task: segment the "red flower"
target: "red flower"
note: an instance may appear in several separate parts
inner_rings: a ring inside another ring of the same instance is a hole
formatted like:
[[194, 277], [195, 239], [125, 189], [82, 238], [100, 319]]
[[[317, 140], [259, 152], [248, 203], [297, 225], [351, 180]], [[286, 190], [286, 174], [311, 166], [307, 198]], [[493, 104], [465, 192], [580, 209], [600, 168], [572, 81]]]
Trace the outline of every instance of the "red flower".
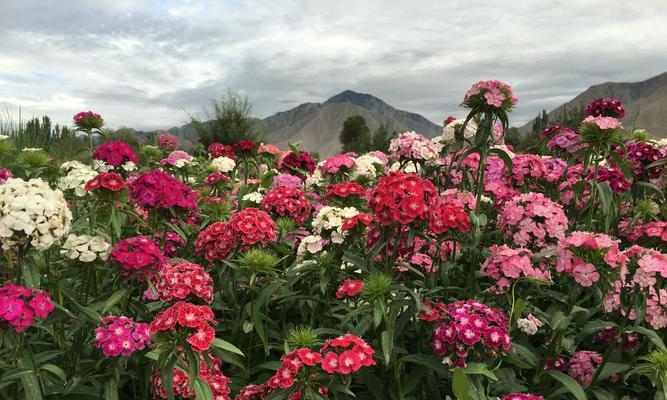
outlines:
[[326, 198], [337, 197], [345, 198], [349, 196], [355, 195], [359, 196], [363, 198], [365, 191], [363, 187], [359, 184], [354, 182], [345, 182], [341, 183], [328, 185], [326, 191], [325, 196]]
[[320, 354], [311, 350], [307, 348], [301, 348], [296, 351], [299, 357], [303, 363], [309, 366], [313, 366], [318, 364], [322, 362], [322, 358]]
[[194, 349], [202, 351], [209, 349], [212, 342], [215, 338], [215, 332], [213, 328], [205, 324], [203, 324], [198, 327], [196, 332], [186, 340]]
[[256, 147], [256, 146], [252, 141], [245, 139], [240, 141], [233, 146], [235, 152], [240, 153], [249, 153], [253, 151]]
[[95, 160], [103, 161], [107, 164], [117, 167], [127, 162], [138, 163], [138, 157], [132, 149], [127, 143], [120, 141], [110, 141], [101, 145], [93, 152], [92, 157]]
[[338, 372], [339, 364], [339, 357], [333, 352], [327, 352], [321, 364], [322, 368], [326, 373], [332, 374]]
[[436, 234], [440, 234], [446, 232], [451, 229], [457, 229], [462, 232], [467, 232], [470, 228], [471, 224], [468, 216], [465, 212], [463, 208], [459, 207], [451, 202], [440, 200], [430, 208], [429, 223], [429, 228]]
[[346, 296], [352, 297], [359, 293], [363, 288], [363, 281], [359, 280], [345, 280], [337, 290], [336, 295], [337, 298], [341, 299]]
[[358, 214], [344, 219], [340, 229], [344, 231], [352, 229], [359, 223], [363, 225], [368, 226], [372, 223], [372, 217], [365, 213], [360, 213]]
[[153, 283], [160, 297], [160, 300], [166, 302], [175, 299], [184, 299], [191, 293], [209, 303], [213, 300], [213, 292], [212, 279], [204, 270], [200, 265], [184, 261], [165, 265], [153, 278]]
[[299, 226], [305, 222], [309, 215], [311, 207], [303, 189], [285, 186], [280, 186], [271, 189], [267, 192], [262, 201], [261, 205], [264, 210], [268, 212], [274, 212], [280, 216], [292, 218]]
[[416, 175], [395, 171], [382, 178], [370, 194], [369, 204], [381, 225], [389, 225], [396, 221], [402, 224], [409, 224], [418, 219], [428, 220], [427, 203], [438, 194], [434, 185], [428, 180], [420, 178]]

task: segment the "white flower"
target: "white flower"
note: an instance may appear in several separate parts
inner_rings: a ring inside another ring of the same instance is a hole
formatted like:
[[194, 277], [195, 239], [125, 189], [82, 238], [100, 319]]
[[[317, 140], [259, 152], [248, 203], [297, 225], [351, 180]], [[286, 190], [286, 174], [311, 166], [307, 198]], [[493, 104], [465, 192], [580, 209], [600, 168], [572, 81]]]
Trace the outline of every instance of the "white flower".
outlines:
[[[462, 126], [465, 121], [462, 119], [456, 119], [443, 127], [442, 140], [447, 143], [455, 141], [455, 131], [462, 127]], [[470, 120], [466, 126], [464, 134], [464, 138], [471, 139], [475, 137], [478, 127], [474, 121]]]
[[326, 231], [330, 231], [331, 241], [335, 243], [342, 243], [347, 235], [347, 232], [341, 229], [344, 219], [352, 217], [360, 213], [359, 211], [353, 207], [347, 207], [343, 208], [328, 206], [324, 206], [319, 211], [312, 221], [312, 225], [315, 233], [319, 235]]
[[10, 179], [0, 186], [0, 237], [5, 238], [11, 246], [19, 240], [27, 239], [31, 245], [39, 250], [46, 250], [69, 232], [72, 215], [67, 205], [62, 191], [51, 189], [48, 184], [40, 179], [33, 179], [26, 181], [20, 179]]
[[61, 164], [61, 169], [68, 173], [66, 176], [60, 177], [57, 184], [57, 188], [63, 191], [71, 190], [73, 189], [76, 196], [82, 197], [89, 193], [84, 187], [87, 182], [99, 174], [88, 166], [78, 161], [69, 161]]
[[0, 133], [0, 140], [4, 140], [9, 138], [11, 136], [5, 135], [1, 135]]
[[22, 151], [27, 152], [32, 152], [41, 151], [44, 149], [40, 148], [30, 148], [24, 147]]
[[421, 170], [421, 166], [415, 164], [411, 162], [405, 163], [401, 170], [400, 164], [399, 162], [395, 162], [390, 166], [390, 170], [394, 171], [398, 171], [400, 169], [402, 172], [409, 173], [419, 174]]
[[537, 333], [538, 329], [542, 324], [542, 322], [530, 314], [525, 318], [521, 318], [517, 320], [517, 325], [520, 330], [528, 335], [533, 335]]
[[378, 158], [374, 156], [369, 154], [365, 154], [355, 159], [355, 164], [352, 168], [350, 172], [351, 179], [356, 179], [362, 177], [371, 179], [375, 179], [377, 177], [377, 173], [383, 169], [384, 163]]
[[305, 256], [306, 252], [314, 254], [322, 250], [323, 246], [323, 240], [321, 236], [317, 235], [309, 235], [302, 239], [297, 250], [297, 258], [301, 259]]
[[126, 171], [129, 172], [133, 171], [136, 169], [136, 165], [132, 162], [131, 161], [127, 161], [121, 165], [121, 168]]
[[244, 195], [242, 199], [244, 201], [248, 201], [256, 203], [260, 203], [263, 199], [263, 194], [257, 191], [255, 191]]
[[321, 171], [318, 167], [313, 173], [307, 176], [304, 184], [307, 189], [311, 189], [311, 190], [316, 188], [319, 186], [323, 179], [322, 178]]
[[211, 167], [215, 169], [215, 171], [219, 171], [225, 173], [231, 171], [235, 168], [236, 164], [234, 160], [230, 158], [222, 156], [224, 157], [218, 157], [211, 160]]
[[70, 234], [67, 238], [61, 249], [60, 253], [72, 260], [77, 259], [82, 262], [92, 262], [98, 258], [103, 261], [106, 261], [110, 247], [110, 244], [101, 236], [78, 235]]

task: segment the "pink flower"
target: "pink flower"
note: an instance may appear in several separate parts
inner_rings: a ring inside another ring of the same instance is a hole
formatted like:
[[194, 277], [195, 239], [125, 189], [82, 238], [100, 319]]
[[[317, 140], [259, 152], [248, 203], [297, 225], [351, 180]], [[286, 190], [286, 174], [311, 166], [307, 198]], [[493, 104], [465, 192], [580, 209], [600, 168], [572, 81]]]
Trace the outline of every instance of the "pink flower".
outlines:
[[584, 287], [590, 287], [594, 283], [599, 280], [600, 276], [593, 265], [589, 263], [579, 263], [573, 268], [572, 273], [575, 280], [579, 284]]
[[599, 129], [615, 129], [621, 127], [621, 123], [619, 119], [613, 117], [597, 116], [599, 117], [589, 116], [583, 120], [583, 123], [595, 124]]

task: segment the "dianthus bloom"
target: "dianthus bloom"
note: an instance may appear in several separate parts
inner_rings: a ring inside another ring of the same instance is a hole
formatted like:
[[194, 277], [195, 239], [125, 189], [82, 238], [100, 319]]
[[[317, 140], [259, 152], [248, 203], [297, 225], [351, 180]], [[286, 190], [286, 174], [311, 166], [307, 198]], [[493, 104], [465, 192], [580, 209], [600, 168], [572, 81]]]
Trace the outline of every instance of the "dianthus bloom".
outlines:
[[120, 166], [126, 162], [130, 162], [135, 164], [139, 161], [137, 155], [127, 143], [120, 141], [110, 141], [101, 145], [92, 153], [92, 159], [102, 161], [109, 165], [116, 167]]
[[101, 188], [103, 188], [113, 192], [121, 191], [126, 185], [126, 183], [122, 176], [116, 173], [108, 172], [104, 172], [97, 175], [86, 183], [83, 188], [88, 191], [95, 191]]
[[139, 236], [119, 241], [109, 255], [109, 261], [120, 269], [123, 279], [127, 280], [135, 276], [142, 281], [152, 276], [165, 264], [166, 260], [158, 246], [150, 238], [143, 236]]
[[412, 131], [408, 131], [400, 134], [397, 138], [391, 139], [389, 147], [389, 151], [393, 160], [396, 161], [407, 159], [416, 160], [431, 161], [435, 159], [439, 156], [437, 147], [427, 138]]
[[259, 147], [258, 148], [258, 153], [262, 154], [266, 154], [275, 156], [280, 154], [282, 152], [281, 151], [278, 146], [277, 146], [273, 144], [268, 144], [260, 143]]
[[543, 396], [528, 394], [512, 393], [500, 399], [503, 400], [544, 400]]
[[307, 348], [299, 348], [285, 355], [281, 359], [281, 365], [273, 376], [266, 381], [265, 385], [270, 392], [281, 389], [286, 389], [292, 387], [302, 375], [307, 377], [312, 374], [298, 374], [301, 369], [318, 366], [322, 361], [322, 357], [319, 353]]
[[185, 261], [166, 264], [153, 278], [152, 281], [159, 296], [161, 301], [166, 302], [176, 299], [182, 300], [186, 299], [189, 294], [196, 296], [209, 303], [213, 302], [213, 288], [212, 279], [200, 265]]
[[324, 163], [322, 167], [322, 171], [326, 174], [334, 175], [340, 172], [345, 172], [351, 168], [355, 165], [355, 161], [352, 157], [347, 154], [337, 154], [327, 159]]
[[164, 209], [179, 207], [188, 210], [193, 210], [197, 208], [195, 200], [198, 194], [189, 187], [165, 172], [156, 170], [156, 171], [147, 172], [134, 179], [130, 185], [130, 195], [133, 201], [142, 207]]
[[581, 232], [577, 231], [570, 234], [559, 242], [555, 255], [557, 256], [556, 265], [556, 271], [570, 274], [579, 285], [586, 287], [590, 287], [602, 278], [607, 282], [614, 282], [621, 266], [625, 264], [627, 258], [618, 248], [619, 240], [613, 240], [605, 234], [588, 232]]
[[172, 166], [177, 168], [181, 168], [185, 166], [193, 163], [192, 156], [186, 152], [181, 150], [177, 150], [170, 152], [168, 156], [160, 161], [161, 166]]
[[349, 374], [358, 370], [363, 366], [371, 366], [376, 364], [373, 358], [374, 350], [362, 339], [349, 333], [342, 336], [332, 339], [327, 340], [320, 351], [322, 358], [321, 365], [323, 370], [329, 374], [338, 373], [345, 375]]
[[627, 350], [637, 348], [640, 344], [639, 337], [635, 334], [627, 331], [619, 332], [619, 329], [615, 327], [605, 327], [596, 335], [596, 340], [601, 342], [608, 347], [621, 348]]
[[592, 383], [592, 379], [595, 373], [602, 362], [603, 358], [599, 353], [592, 351], [577, 351], [571, 358], [567, 372], [570, 376], [578, 381], [583, 387], [587, 387]]
[[265, 244], [276, 239], [277, 235], [277, 227], [275, 223], [267, 213], [256, 208], [248, 207], [234, 213], [228, 222], [226, 229], [231, 230], [233, 236], [239, 238], [244, 246], [249, 245], [253, 245], [258, 243]]
[[315, 169], [315, 162], [311, 156], [306, 152], [300, 151], [298, 155], [293, 152], [290, 152], [281, 159], [278, 164], [278, 170], [282, 172], [298, 176], [304, 179], [305, 175], [302, 172], [312, 173]]
[[303, 189], [298, 189], [293, 187], [283, 186], [278, 186], [269, 190], [264, 197], [261, 203], [261, 207], [268, 212], [273, 212], [282, 217], [289, 217], [300, 225], [304, 223], [308, 217], [310, 212], [310, 205]]
[[644, 320], [656, 330], [667, 327], [667, 293], [665, 289], [667, 282], [667, 255], [652, 249], [648, 249], [634, 245], [623, 253], [629, 260], [621, 267], [620, 278], [614, 282], [613, 290], [606, 297], [604, 301], [604, 308], [605, 312], [619, 311], [624, 317], [628, 308], [630, 312], [628, 317], [632, 320], [636, 319], [637, 314], [633, 304], [622, 304], [626, 302], [632, 302], [634, 297], [629, 295], [633, 292], [646, 299], [647, 306], [645, 312]]
[[618, 147], [617, 152], [626, 157], [631, 162], [633, 176], [638, 179], [646, 180], [659, 178], [665, 168], [665, 164], [649, 168], [647, 167], [651, 164], [667, 157], [657, 146], [643, 141], [628, 141], [625, 146], [625, 153]]
[[71, 234], [67, 236], [65, 243], [61, 246], [60, 254], [72, 260], [78, 260], [85, 263], [92, 262], [99, 258], [101, 260], [106, 261], [108, 256], [108, 252], [110, 245], [103, 236], [76, 235]]
[[365, 189], [360, 184], [353, 182], [343, 182], [341, 183], [328, 185], [326, 189], [325, 197], [330, 199], [333, 198], [346, 198], [350, 196], [358, 196], [359, 198], [363, 198], [365, 194]]
[[81, 129], [98, 129], [102, 127], [103, 123], [103, 118], [98, 114], [91, 111], [83, 111], [74, 115], [73, 118], [76, 126]]
[[165, 233], [159, 232], [154, 235], [154, 239], [156, 243], [161, 246], [163, 254], [167, 257], [172, 257], [176, 256], [180, 248], [186, 245], [185, 239], [175, 232], [170, 231]]
[[542, 322], [531, 314], [530, 314], [525, 318], [519, 318], [517, 321], [517, 327], [524, 333], [528, 335], [533, 335], [537, 333], [538, 329], [542, 326]]
[[491, 255], [486, 260], [480, 269], [482, 273], [490, 277], [495, 281], [495, 285], [491, 288], [493, 292], [501, 293], [505, 292], [509, 287], [511, 282], [524, 278], [531, 278], [541, 280], [550, 280], [550, 272], [546, 269], [534, 267], [531, 259], [532, 253], [529, 249], [523, 248], [511, 248], [505, 245], [493, 245], [490, 247]]
[[236, 154], [247, 154], [251, 153], [256, 149], [257, 145], [250, 140], [244, 139], [243, 139], [233, 145], [233, 149]]
[[145, 323], [135, 323], [132, 319], [122, 316], [110, 316], [104, 318], [100, 324], [95, 330], [95, 340], [94, 345], [101, 350], [106, 357], [129, 356], [136, 350], [141, 350], [150, 344], [150, 339], [149, 326]]
[[205, 181], [205, 185], [210, 186], [215, 186], [215, 185], [224, 183], [230, 181], [230, 178], [222, 172], [218, 171], [219, 172], [215, 172], [208, 175]]
[[468, 361], [481, 361], [489, 357], [496, 357], [509, 348], [511, 341], [509, 334], [509, 324], [508, 317], [500, 311], [473, 300], [455, 302], [438, 306], [438, 323], [436, 327], [432, 348], [436, 355], [445, 356], [444, 362], [453, 367], [466, 367]]
[[53, 311], [54, 307], [48, 292], [33, 289], [9, 283], [5, 283], [0, 289], [0, 327], [5, 323], [14, 328], [15, 332], [21, 332], [32, 325], [34, 317], [45, 319]]
[[412, 174], [406, 174], [399, 171], [395, 171], [380, 179], [377, 186], [370, 193], [369, 205], [382, 225], [389, 225], [395, 222], [406, 225], [418, 219], [429, 221], [428, 203], [439, 194], [434, 185], [429, 181]]
[[235, 157], [232, 146], [224, 145], [220, 143], [213, 143], [207, 148], [211, 158], [226, 157], [233, 159]]
[[217, 261], [221, 261], [227, 258], [231, 253], [233, 251], [236, 244], [236, 238], [231, 235], [231, 231], [226, 229], [227, 225], [225, 222], [214, 222], [200, 232], [195, 244], [195, 248], [198, 253], [204, 256], [205, 259], [210, 262]]
[[359, 280], [345, 280], [339, 287], [336, 292], [336, 297], [340, 299], [344, 298], [345, 296], [352, 297], [356, 296], [363, 288], [363, 281]]
[[284, 186], [298, 188], [303, 188], [304, 184], [303, 180], [297, 176], [289, 174], [284, 173], [280, 173], [274, 177], [273, 186]]
[[486, 106], [498, 108], [508, 111], [510, 111], [518, 100], [514, 96], [511, 87], [507, 84], [498, 80], [491, 80], [489, 81], [480, 81], [474, 84], [466, 93], [462, 105], [468, 108], [474, 108], [482, 106]]
[[517, 196], [506, 202], [501, 212], [498, 216], [498, 227], [505, 237], [512, 240], [518, 246], [533, 246], [537, 248], [542, 248], [550, 244], [554, 244], [565, 236], [565, 232], [568, 226], [568, 220], [561, 206], [539, 193], [531, 192]]
[[559, 152], [569, 154], [574, 154], [581, 149], [582, 146], [580, 142], [581, 139], [578, 133], [568, 128], [562, 128], [547, 141], [547, 149], [551, 152]]
[[150, 334], [163, 333], [170, 335], [175, 335], [179, 338], [183, 337], [182, 332], [186, 332], [187, 337], [186, 342], [190, 344], [193, 349], [200, 351], [208, 350], [215, 337], [215, 330], [209, 325], [217, 325], [212, 310], [207, 306], [198, 306], [190, 303], [179, 301], [167, 309], [157, 314], [155, 318], [150, 325]]
[[[608, 182], [613, 192], [621, 194], [626, 192], [630, 189], [631, 185], [627, 180], [622, 172], [617, 168], [608, 168], [600, 165], [598, 169], [597, 182]], [[589, 173], [587, 178], [590, 180], [594, 179], [595, 175], [594, 171]]]
[[[206, 382], [210, 388], [213, 395], [213, 400], [231, 400], [230, 396], [231, 390], [227, 385], [232, 381], [222, 373], [222, 361], [213, 355], [209, 355], [210, 362], [200, 358], [199, 363], [199, 367], [198, 378]], [[174, 368], [172, 386], [173, 393], [183, 399], [195, 399], [195, 393], [190, 387], [190, 380], [187, 372], [179, 368]], [[154, 366], [153, 373], [150, 378], [151, 390], [155, 397], [167, 400], [168, 396], [163, 384], [162, 379], [159, 369]], [[189, 360], [181, 360], [187, 366]]]
[[164, 133], [159, 136], [158, 141], [158, 147], [163, 150], [171, 151], [175, 150], [178, 146], [179, 141], [177, 137], [168, 133]]
[[585, 109], [583, 115], [585, 117], [593, 116], [594, 117], [604, 117], [623, 118], [625, 115], [625, 111], [620, 100], [600, 97], [590, 102]]
[[13, 177], [13, 175], [12, 173], [9, 169], [5, 168], [0, 168], [0, 184], [2, 184]]
[[452, 201], [445, 200], [438, 198], [430, 205], [429, 216], [429, 227], [432, 232], [436, 234], [444, 233], [450, 230], [457, 230], [461, 232], [465, 232], [469, 230], [471, 225], [468, 215], [463, 208]]

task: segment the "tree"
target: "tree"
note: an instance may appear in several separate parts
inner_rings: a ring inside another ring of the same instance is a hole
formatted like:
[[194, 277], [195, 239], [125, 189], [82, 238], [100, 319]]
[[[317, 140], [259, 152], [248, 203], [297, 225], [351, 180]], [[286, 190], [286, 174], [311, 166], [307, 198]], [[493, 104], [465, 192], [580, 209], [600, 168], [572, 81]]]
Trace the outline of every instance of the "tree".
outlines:
[[261, 138], [261, 134], [255, 129], [255, 119], [251, 117], [252, 105], [246, 97], [242, 97], [236, 92], [228, 91], [219, 101], [211, 100], [211, 108], [205, 112], [205, 119], [201, 120], [195, 117], [191, 116], [191, 124], [193, 128], [199, 135], [199, 140], [203, 145], [207, 146], [215, 142], [230, 145], [245, 139], [251, 140], [257, 143]]
[[583, 119], [584, 105], [580, 105], [573, 109], [568, 110], [566, 106], [563, 106], [555, 120], [553, 124], [569, 128], [574, 130], [578, 130], [580, 125], [584, 118]]
[[343, 152], [356, 152], [360, 154], [369, 151], [371, 147], [371, 135], [368, 127], [363, 117], [359, 115], [355, 115], [347, 118], [344, 122], [340, 135], [340, 144], [341, 142]]
[[386, 124], [382, 123], [375, 131], [372, 136], [371, 145], [371, 150], [378, 150], [384, 152], [388, 152], [390, 141], [397, 136], [397, 132], [395, 130], [390, 134]]
[[532, 134], [537, 134], [537, 135], [541, 134], [541, 132], [549, 126], [548, 116], [545, 110], [543, 110], [541, 114], [538, 114], [538, 115], [533, 122], [532, 129]]

